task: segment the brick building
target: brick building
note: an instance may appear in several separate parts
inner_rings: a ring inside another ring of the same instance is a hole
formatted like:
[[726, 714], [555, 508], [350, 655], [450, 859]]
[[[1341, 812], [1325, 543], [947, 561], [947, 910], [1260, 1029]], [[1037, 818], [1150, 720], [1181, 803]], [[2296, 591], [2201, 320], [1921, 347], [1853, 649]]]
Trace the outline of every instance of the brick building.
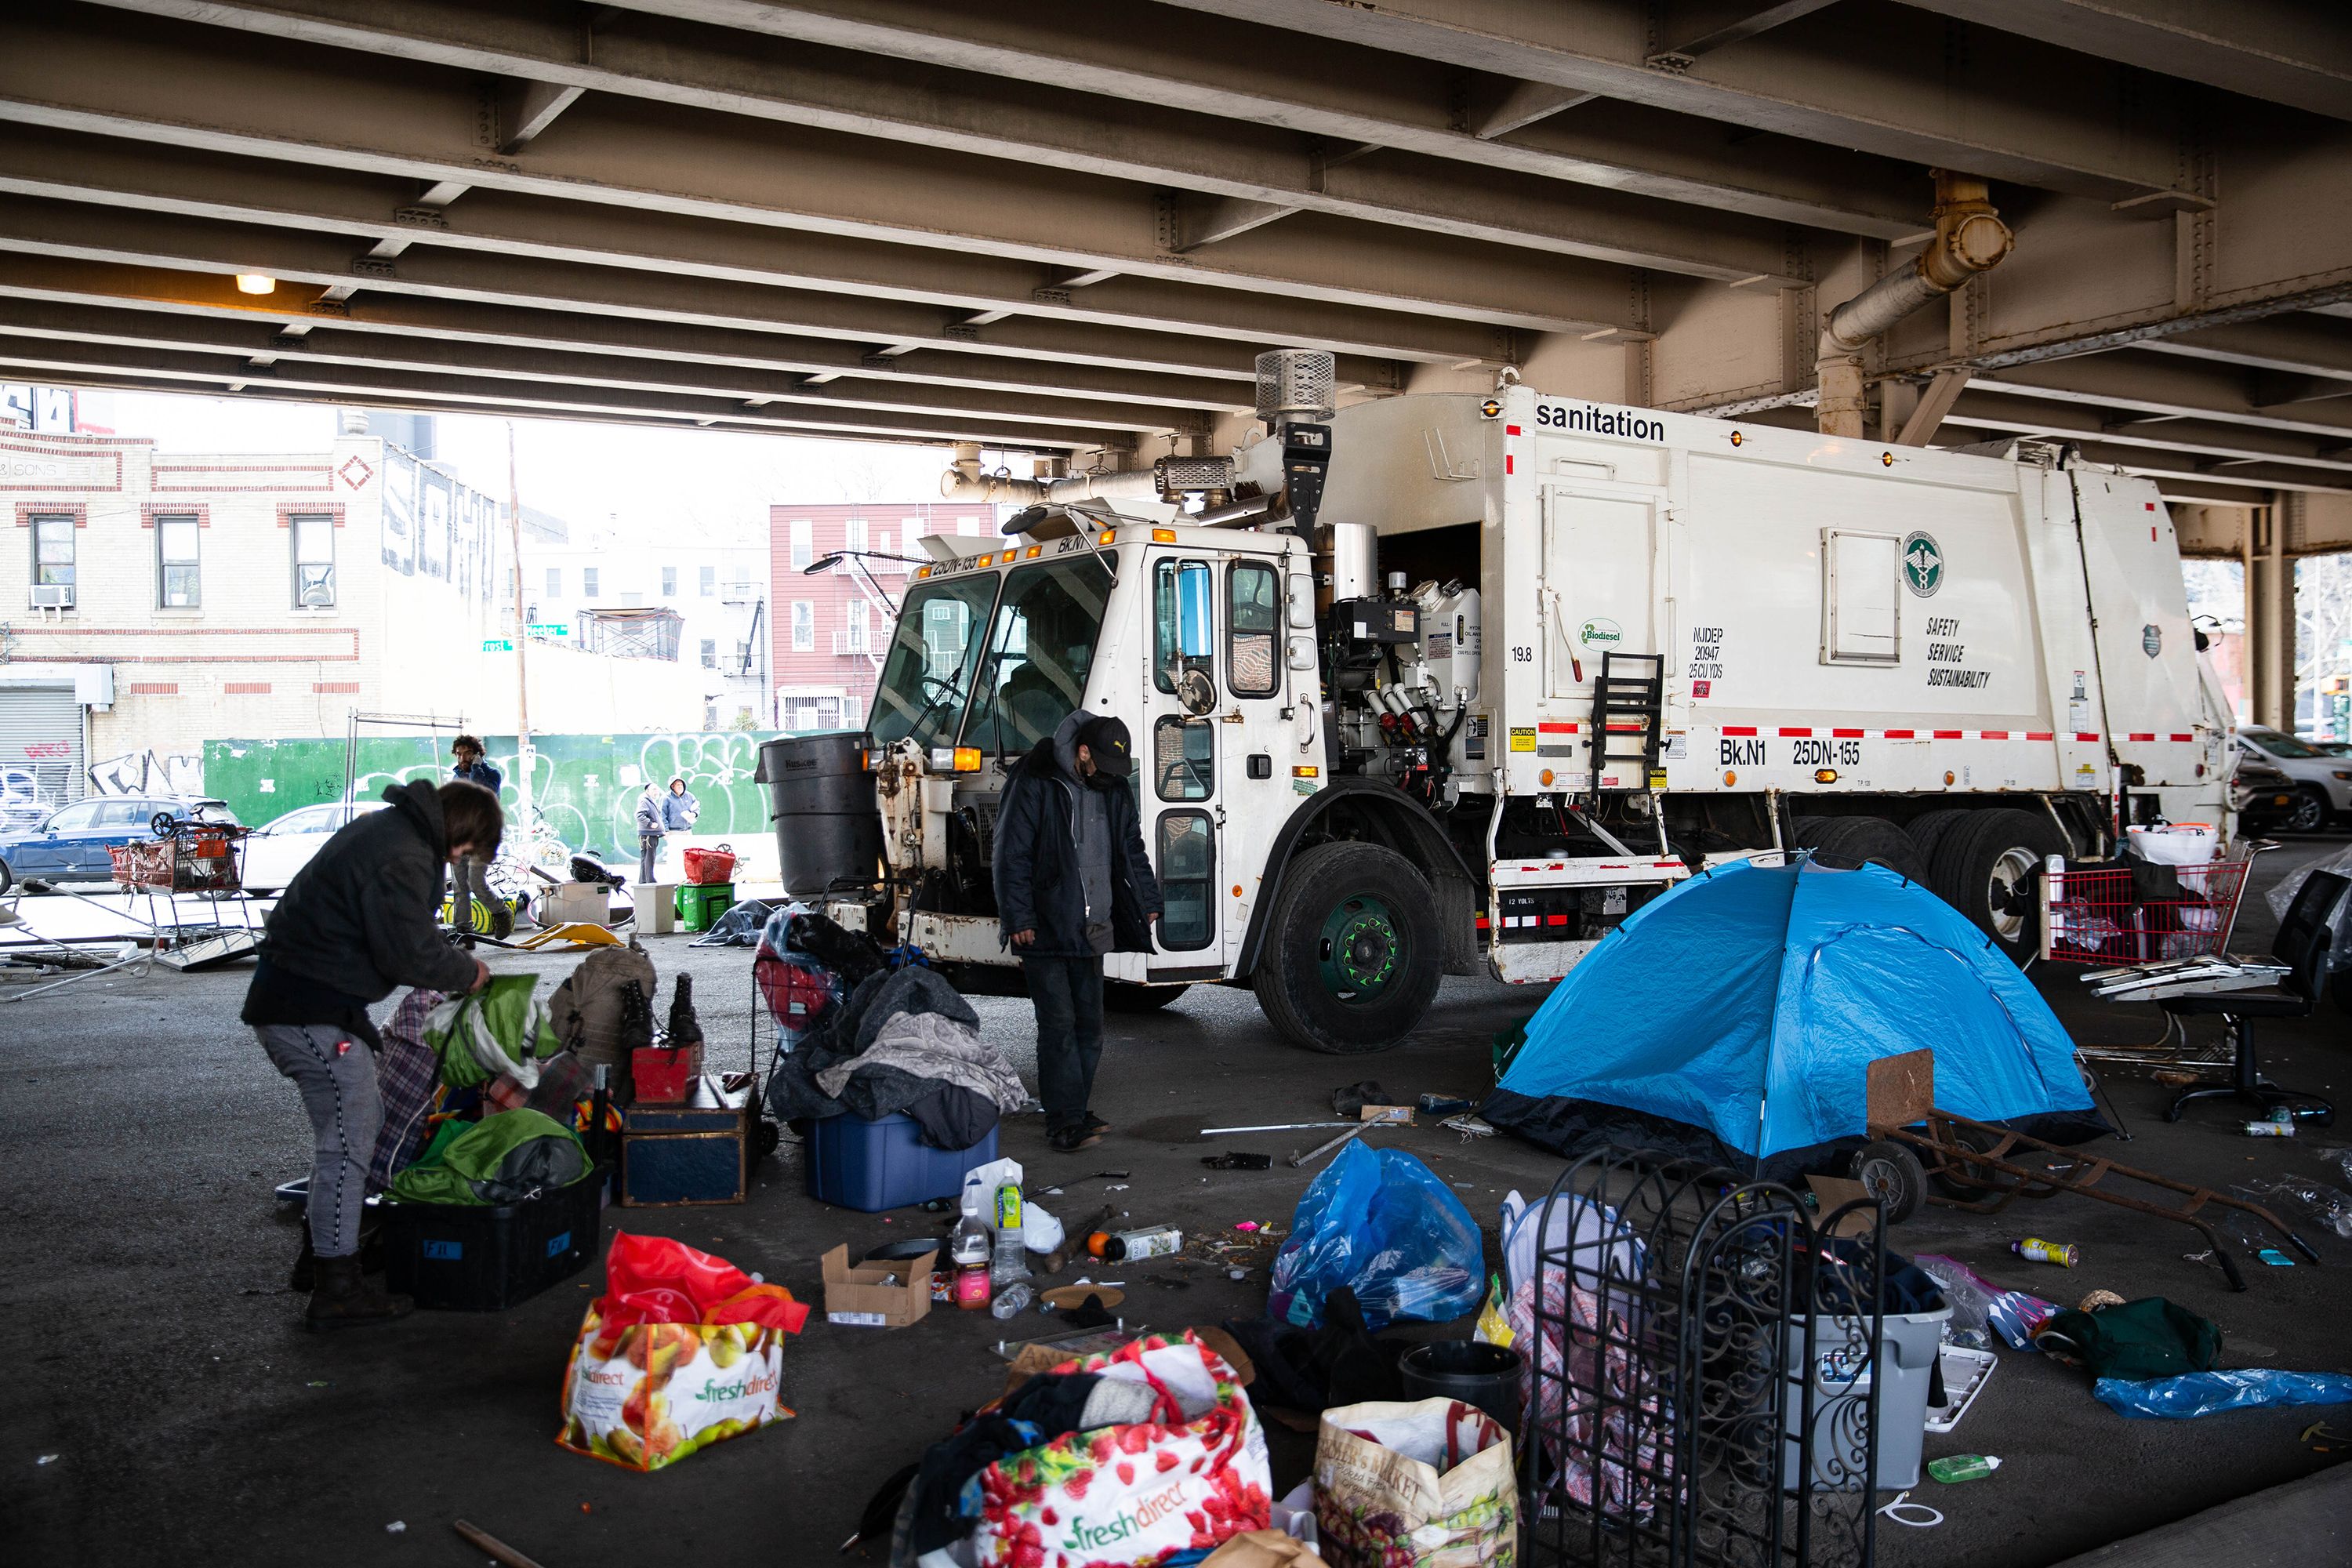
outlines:
[[[512, 729], [516, 682], [502, 509], [439, 468], [375, 437], [347, 432], [324, 451], [286, 455], [194, 456], [160, 451], [147, 439], [0, 432], [0, 523], [16, 542], [0, 552], [0, 790], [55, 801], [85, 794], [93, 767], [193, 789], [206, 739], [341, 736], [353, 711], [461, 717], [477, 730]], [[533, 727], [551, 731], [699, 727], [700, 684], [681, 664], [607, 658], [534, 642], [530, 651]]]
[[984, 503], [878, 502], [772, 505], [770, 534], [773, 615], [772, 658], [779, 727], [794, 731], [818, 731], [862, 725], [896, 617], [891, 605], [902, 597], [909, 567], [905, 560], [865, 559], [872, 582], [848, 560], [813, 576], [803, 570], [827, 553], [858, 549], [885, 556], [927, 559], [918, 541], [926, 534], [992, 536], [998, 525], [993, 508]]

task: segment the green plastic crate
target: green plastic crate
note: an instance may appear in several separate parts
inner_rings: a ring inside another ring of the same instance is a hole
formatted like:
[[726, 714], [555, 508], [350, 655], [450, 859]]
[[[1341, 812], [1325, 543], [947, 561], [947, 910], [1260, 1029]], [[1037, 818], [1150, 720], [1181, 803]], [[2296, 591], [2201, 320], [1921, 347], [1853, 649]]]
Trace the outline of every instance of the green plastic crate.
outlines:
[[733, 884], [684, 884], [677, 889], [676, 902], [678, 927], [690, 933], [705, 931], [737, 901]]

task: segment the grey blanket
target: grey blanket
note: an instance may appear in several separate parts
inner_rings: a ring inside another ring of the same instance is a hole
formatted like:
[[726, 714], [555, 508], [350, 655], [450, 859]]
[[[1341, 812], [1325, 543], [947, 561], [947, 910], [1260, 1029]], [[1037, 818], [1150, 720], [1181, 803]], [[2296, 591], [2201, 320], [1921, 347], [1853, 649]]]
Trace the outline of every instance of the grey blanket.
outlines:
[[[900, 1011], [887, 1016], [866, 1050], [815, 1074], [815, 1084], [826, 1094], [840, 1098], [854, 1076], [877, 1068], [896, 1068], [914, 1078], [964, 1088], [992, 1101], [1001, 1113], [1017, 1110], [1026, 1099], [1023, 1084], [998, 1050], [982, 1039], [975, 1026], [942, 1013]], [[909, 970], [899, 973], [929, 973]]]

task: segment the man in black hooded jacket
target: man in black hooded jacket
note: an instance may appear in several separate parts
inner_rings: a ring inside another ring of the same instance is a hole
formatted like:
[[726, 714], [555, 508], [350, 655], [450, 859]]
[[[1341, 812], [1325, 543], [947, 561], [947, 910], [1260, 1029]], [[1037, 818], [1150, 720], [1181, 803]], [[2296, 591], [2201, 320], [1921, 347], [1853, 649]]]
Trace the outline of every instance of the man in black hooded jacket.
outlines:
[[1036, 1008], [1039, 1088], [1052, 1148], [1068, 1153], [1097, 1142], [1108, 1123], [1091, 1114], [1089, 1101], [1101, 1045], [1105, 952], [1153, 951], [1150, 923], [1161, 918], [1162, 900], [1140, 837], [1138, 806], [1128, 782], [1132, 773], [1129, 734], [1122, 721], [1075, 711], [1015, 766], [1003, 794], [994, 837], [993, 879], [1003, 936], [1020, 955], [1025, 984]]
[[411, 1303], [362, 1281], [358, 1252], [365, 1180], [383, 1116], [373, 1054], [383, 1045], [366, 1009], [401, 984], [457, 994], [476, 990], [488, 979], [486, 966], [448, 944], [436, 921], [446, 868], [461, 858], [488, 858], [502, 838], [503, 814], [496, 797], [472, 782], [415, 782], [385, 788], [386, 809], [360, 815], [322, 846], [289, 883], [270, 916], [242, 1015], [279, 1071], [299, 1089], [314, 1131], [314, 1157], [307, 1205], [306, 1242], [315, 1257], [307, 1322], [313, 1330], [352, 1326], [401, 1317]]

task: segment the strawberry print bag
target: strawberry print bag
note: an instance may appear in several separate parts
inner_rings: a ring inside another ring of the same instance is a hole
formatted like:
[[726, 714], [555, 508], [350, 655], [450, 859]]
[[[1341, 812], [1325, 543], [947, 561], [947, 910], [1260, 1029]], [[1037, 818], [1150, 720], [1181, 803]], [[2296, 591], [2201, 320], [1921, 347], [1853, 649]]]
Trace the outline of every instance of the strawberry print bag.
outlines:
[[1176, 1342], [1153, 1335], [1055, 1370], [1055, 1374], [1089, 1373], [1147, 1384], [1159, 1396], [1151, 1421], [1072, 1433], [997, 1461], [973, 1479], [982, 1497], [979, 1523], [971, 1540], [971, 1560], [986, 1568], [1120, 1568], [1158, 1563], [1181, 1552], [1218, 1546], [1235, 1534], [1269, 1527], [1271, 1475], [1264, 1432], [1231, 1368], [1217, 1353], [1189, 1334]]

